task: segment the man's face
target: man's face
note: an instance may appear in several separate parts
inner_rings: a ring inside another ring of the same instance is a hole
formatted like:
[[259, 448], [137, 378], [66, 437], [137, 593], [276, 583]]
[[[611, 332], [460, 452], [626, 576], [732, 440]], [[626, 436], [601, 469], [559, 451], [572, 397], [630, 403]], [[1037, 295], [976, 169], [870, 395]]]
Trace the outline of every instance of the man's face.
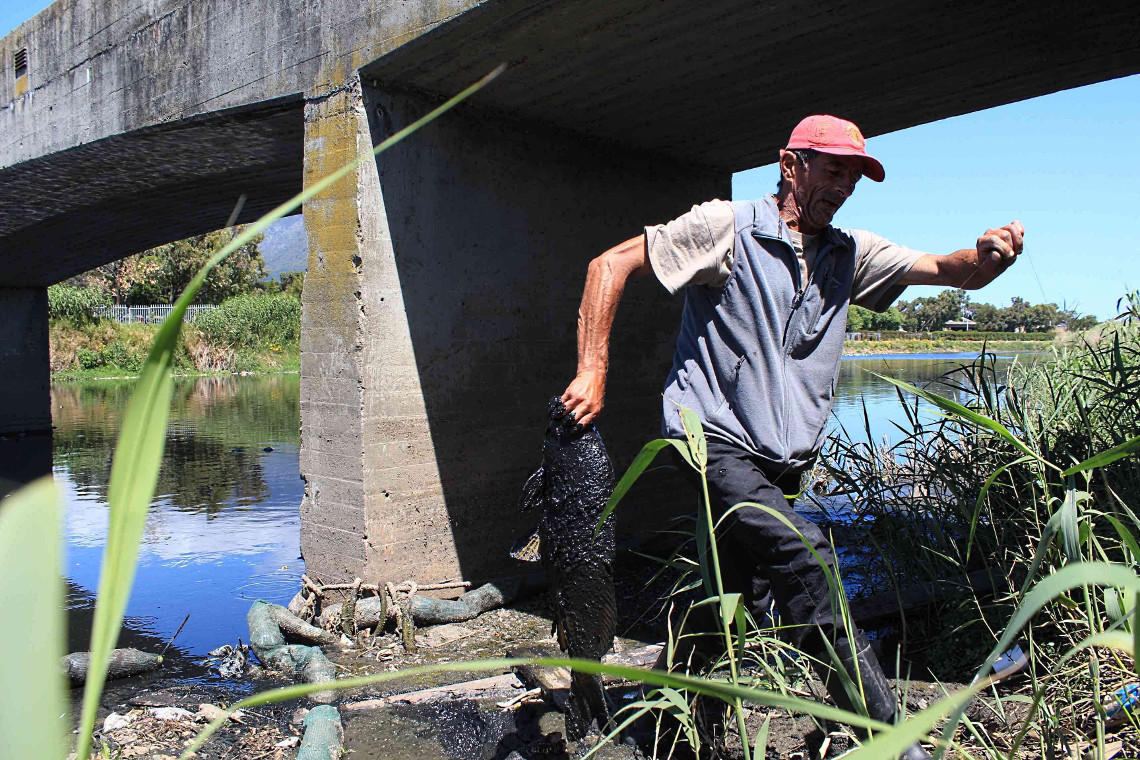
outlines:
[[792, 175], [793, 194], [799, 211], [801, 229], [812, 234], [830, 224], [835, 214], [851, 194], [862, 175], [862, 161], [856, 156], [840, 156], [819, 152], [806, 163], [795, 160]]

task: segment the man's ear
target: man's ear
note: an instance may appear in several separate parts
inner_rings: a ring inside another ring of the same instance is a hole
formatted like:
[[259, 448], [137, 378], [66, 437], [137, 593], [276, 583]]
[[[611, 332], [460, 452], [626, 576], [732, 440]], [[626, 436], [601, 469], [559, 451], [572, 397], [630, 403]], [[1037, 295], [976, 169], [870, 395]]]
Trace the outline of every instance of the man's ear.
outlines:
[[779, 156], [779, 163], [781, 175], [785, 181], [791, 181], [795, 164], [797, 159], [795, 154], [790, 151], [781, 149]]

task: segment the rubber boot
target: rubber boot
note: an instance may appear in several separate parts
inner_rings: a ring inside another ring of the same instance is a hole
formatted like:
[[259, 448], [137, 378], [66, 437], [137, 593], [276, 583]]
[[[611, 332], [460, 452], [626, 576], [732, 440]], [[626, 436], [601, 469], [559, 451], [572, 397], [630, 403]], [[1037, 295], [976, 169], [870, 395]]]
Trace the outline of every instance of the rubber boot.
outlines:
[[[897, 713], [897, 700], [869, 643], [862, 633], [857, 633], [853, 642], [845, 636], [836, 643], [835, 650], [843, 667], [855, 682], [861, 678], [863, 695], [868, 717], [889, 724], [894, 723]], [[832, 670], [825, 679], [825, 683], [832, 698], [840, 708], [858, 713], [836, 671]], [[906, 749], [900, 756], [901, 760], [930, 760], [931, 756], [917, 743]]]

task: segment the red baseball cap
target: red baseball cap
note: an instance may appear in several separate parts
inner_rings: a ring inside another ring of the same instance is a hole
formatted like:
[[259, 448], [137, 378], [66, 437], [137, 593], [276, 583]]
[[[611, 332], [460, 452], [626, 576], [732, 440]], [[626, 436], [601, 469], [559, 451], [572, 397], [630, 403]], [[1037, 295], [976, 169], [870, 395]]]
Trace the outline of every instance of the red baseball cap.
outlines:
[[865, 140], [860, 130], [854, 123], [829, 115], [813, 115], [804, 118], [792, 132], [785, 150], [800, 149], [811, 149], [828, 154], [861, 157], [863, 165], [863, 175], [877, 182], [882, 182], [886, 175], [881, 163], [865, 151]]

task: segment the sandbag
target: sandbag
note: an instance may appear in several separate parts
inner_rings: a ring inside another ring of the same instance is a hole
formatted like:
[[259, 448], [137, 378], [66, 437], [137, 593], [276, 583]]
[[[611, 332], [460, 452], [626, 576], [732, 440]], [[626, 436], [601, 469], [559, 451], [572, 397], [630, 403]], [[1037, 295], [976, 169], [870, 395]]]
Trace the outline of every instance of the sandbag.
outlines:
[[[305, 683], [321, 683], [336, 681], [335, 669], [319, 647], [293, 644], [287, 644], [278, 620], [283, 619], [281, 612], [292, 618], [297, 618], [282, 607], [258, 600], [254, 603], [247, 614], [247, 622], [250, 633], [250, 645], [259, 660], [269, 668], [286, 674]], [[334, 691], [321, 691], [308, 695], [312, 701], [320, 703], [331, 703], [335, 697]], [[310, 629], [314, 627], [299, 621]]]
[[[140, 674], [157, 668], [163, 661], [163, 657], [131, 648], [114, 649], [110, 656], [106, 679], [115, 679], [124, 678]], [[64, 670], [72, 685], [84, 684], [86, 680], [90, 657], [90, 652], [77, 652], [66, 655], [61, 661]]]
[[330, 705], [321, 705], [310, 710], [303, 720], [304, 732], [302, 742], [298, 751], [297, 760], [328, 760], [341, 757], [343, 749], [343, 730], [339, 712], [336, 708]]

